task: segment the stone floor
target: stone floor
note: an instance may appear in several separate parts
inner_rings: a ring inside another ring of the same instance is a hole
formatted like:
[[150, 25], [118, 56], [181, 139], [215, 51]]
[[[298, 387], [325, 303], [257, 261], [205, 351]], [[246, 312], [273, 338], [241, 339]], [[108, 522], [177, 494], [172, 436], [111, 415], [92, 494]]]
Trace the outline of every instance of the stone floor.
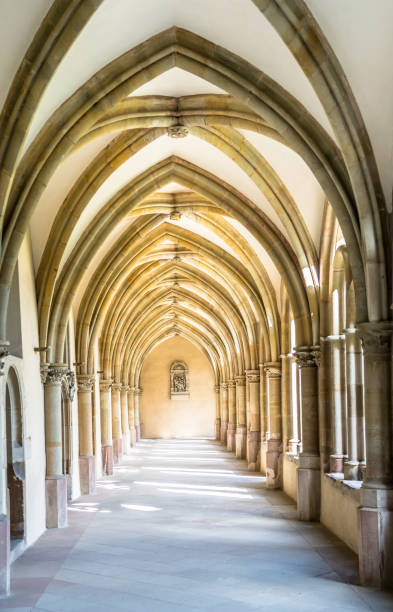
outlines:
[[155, 612], [201, 611], [222, 612], [264, 610], [287, 611], [332, 611], [393, 610], [393, 596], [357, 586], [356, 558], [345, 546], [320, 525], [297, 522], [293, 502], [281, 492], [265, 490], [262, 476], [247, 472], [245, 462], [236, 460], [213, 440], [142, 441], [115, 471], [115, 475], [98, 482], [98, 495], [81, 498], [70, 505], [69, 528], [49, 531], [12, 566], [12, 596], [0, 602], [0, 609], [17, 611], [43, 610], [61, 612], [105, 612], [110, 611]]

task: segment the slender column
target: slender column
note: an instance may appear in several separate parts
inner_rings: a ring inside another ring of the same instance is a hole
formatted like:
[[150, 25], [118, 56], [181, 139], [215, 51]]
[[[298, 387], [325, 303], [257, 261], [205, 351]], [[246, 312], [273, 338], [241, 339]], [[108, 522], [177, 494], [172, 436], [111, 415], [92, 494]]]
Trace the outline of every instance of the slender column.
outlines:
[[138, 387], [134, 389], [134, 404], [135, 422], [136, 438], [136, 442], [139, 442], [141, 439], [141, 434], [140, 411], [140, 400], [142, 392], [142, 389]]
[[235, 376], [236, 388], [236, 457], [242, 459], [246, 458], [247, 431], [246, 402], [246, 376]]
[[94, 382], [94, 376], [84, 375], [77, 375], [78, 402], [78, 418], [79, 440], [79, 459], [80, 481], [81, 493], [90, 495], [95, 493], [96, 487], [96, 481], [95, 460], [93, 448], [93, 422], [92, 399], [92, 393]]
[[136, 442], [135, 414], [135, 387], [130, 387], [128, 393], [128, 415], [129, 427], [130, 445], [131, 447], [135, 446]]
[[111, 395], [112, 419], [112, 428], [113, 450], [114, 463], [117, 464], [121, 461], [123, 452], [122, 439], [121, 416], [121, 403], [120, 394], [122, 385], [119, 383], [112, 384]]
[[228, 380], [228, 417], [227, 440], [227, 449], [234, 452], [235, 450], [236, 419], [236, 384], [235, 380]]
[[292, 354], [281, 355], [281, 395], [282, 417], [282, 440], [283, 452], [289, 451], [290, 442], [293, 438], [292, 398], [291, 377], [291, 366]]
[[247, 383], [249, 392], [249, 417], [248, 446], [248, 469], [251, 471], [256, 471], [259, 469], [260, 461], [259, 450], [260, 452], [260, 410], [259, 387], [260, 375], [259, 370], [246, 370]]
[[223, 382], [220, 386], [220, 395], [221, 417], [221, 427], [220, 438], [222, 443], [226, 445], [227, 441], [228, 417], [228, 382]]
[[329, 342], [330, 350], [330, 397], [331, 411], [332, 453], [330, 457], [330, 471], [334, 473], [343, 473], [346, 456], [346, 405], [345, 382], [345, 338], [342, 334], [337, 336], [329, 336], [325, 339]]
[[63, 472], [62, 424], [62, 381], [68, 371], [68, 366], [64, 364], [51, 364], [46, 373], [44, 388], [45, 426], [46, 468], [46, 524], [48, 528], [58, 528], [67, 526], [67, 480]]
[[[5, 411], [0, 409], [0, 598], [8, 595], [10, 586], [10, 521], [8, 513], [7, 484], [7, 467], [5, 433], [6, 429], [5, 420]], [[5, 359], [9, 353], [8, 348], [10, 344], [6, 341], [0, 341], [0, 377], [4, 375]]]
[[344, 464], [344, 478], [348, 480], [361, 480], [363, 471], [365, 464], [365, 419], [364, 414], [362, 356], [361, 341], [356, 328], [345, 329], [346, 360], [346, 380], [348, 420], [348, 459]]
[[392, 406], [392, 345], [393, 323], [390, 321], [358, 323], [359, 333], [362, 340], [364, 355], [365, 411], [366, 433], [366, 458], [367, 464], [364, 482], [361, 491], [361, 505], [358, 511], [359, 556], [360, 579], [362, 583], [382, 588], [391, 588], [393, 581], [393, 513]]
[[111, 392], [112, 380], [100, 380], [100, 406], [101, 428], [102, 460], [103, 473], [109, 475], [113, 475], [113, 455], [112, 432], [112, 421], [111, 398]]
[[281, 405], [281, 362], [272, 362], [270, 363], [265, 363], [264, 367], [267, 379], [268, 391], [269, 413], [269, 418], [270, 422], [269, 427], [270, 436], [267, 442], [266, 465], [266, 484], [268, 488], [278, 488], [281, 486], [282, 474], [282, 428]]
[[319, 347], [298, 347], [295, 354], [299, 370], [299, 380], [301, 407], [302, 450], [299, 456], [299, 463], [297, 471], [297, 484], [298, 516], [299, 520], [311, 521], [320, 519], [320, 490], [321, 486], [320, 473], [318, 407], [318, 374], [317, 365], [319, 361]]
[[122, 443], [123, 450], [124, 454], [129, 452], [130, 444], [129, 413], [128, 408], [128, 398], [129, 386], [122, 384], [120, 392], [121, 414]]
[[267, 464], [266, 466], [267, 458], [269, 431], [269, 416], [268, 393], [267, 377], [264, 364], [259, 364], [260, 376], [260, 445], [261, 443], [260, 452], [260, 468], [262, 473], [266, 474]]
[[216, 409], [215, 430], [216, 440], [220, 440], [221, 436], [221, 423], [220, 402], [220, 385], [215, 385], [214, 389], [215, 393], [215, 405]]
[[331, 376], [330, 372], [331, 364], [331, 348], [330, 343], [327, 338], [320, 338], [321, 345], [320, 350], [320, 363], [318, 375], [319, 414], [319, 429], [320, 451], [321, 471], [324, 473], [330, 472], [330, 465], [332, 452], [331, 439], [332, 441], [331, 422], [331, 395], [330, 384]]

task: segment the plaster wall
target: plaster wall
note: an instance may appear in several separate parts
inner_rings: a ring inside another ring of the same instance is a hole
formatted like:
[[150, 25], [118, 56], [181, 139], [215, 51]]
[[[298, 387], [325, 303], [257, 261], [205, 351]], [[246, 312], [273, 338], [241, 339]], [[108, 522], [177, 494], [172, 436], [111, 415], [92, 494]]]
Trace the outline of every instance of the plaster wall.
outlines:
[[[144, 429], [143, 436], [149, 438], [176, 438], [198, 436], [213, 436], [215, 415], [214, 378], [212, 368], [206, 356], [191, 343], [180, 337], [173, 337], [162, 343], [151, 352], [146, 359], [141, 374], [141, 385], [143, 392], [141, 399]], [[186, 400], [170, 400], [170, 368], [173, 362], [178, 360], [185, 362], [189, 369], [190, 393], [190, 398]]]
[[321, 514], [320, 521], [339, 538], [345, 542], [355, 553], [358, 553], [358, 532], [357, 509], [360, 504], [360, 491], [349, 487], [334, 479], [326, 475], [322, 475], [321, 488]]
[[283, 489], [286, 494], [294, 500], [297, 501], [297, 477], [296, 473], [297, 467], [297, 460], [292, 456], [284, 453], [283, 458]]
[[22, 348], [24, 359], [15, 359], [14, 364], [19, 376], [22, 399], [26, 477], [25, 482], [25, 532], [27, 546], [35, 541], [45, 529], [45, 463], [44, 411], [43, 394], [43, 388], [40, 379], [40, 354], [33, 351], [39, 344], [37, 305], [35, 287], [35, 280], [30, 237], [28, 233], [23, 242], [18, 259]]

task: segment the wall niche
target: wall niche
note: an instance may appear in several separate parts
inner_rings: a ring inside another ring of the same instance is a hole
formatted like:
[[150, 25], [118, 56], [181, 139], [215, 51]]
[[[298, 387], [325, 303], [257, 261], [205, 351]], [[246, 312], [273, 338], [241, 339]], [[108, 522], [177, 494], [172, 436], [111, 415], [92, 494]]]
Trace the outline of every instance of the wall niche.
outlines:
[[170, 398], [173, 399], [181, 399], [179, 400], [189, 399], [190, 395], [189, 388], [189, 373], [188, 368], [185, 363], [180, 361], [176, 361], [171, 365], [170, 372]]

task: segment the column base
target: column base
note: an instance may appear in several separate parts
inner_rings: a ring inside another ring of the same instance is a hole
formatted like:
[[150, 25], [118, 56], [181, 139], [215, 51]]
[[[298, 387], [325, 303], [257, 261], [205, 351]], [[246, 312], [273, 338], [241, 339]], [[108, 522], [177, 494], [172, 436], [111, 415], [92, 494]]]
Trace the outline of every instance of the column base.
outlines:
[[246, 426], [238, 426], [236, 430], [235, 439], [235, 453], [237, 458], [242, 459], [246, 458], [247, 435]]
[[335, 473], [343, 473], [344, 471], [344, 464], [345, 460], [347, 457], [343, 455], [335, 454], [334, 455], [330, 455], [330, 472]]
[[235, 451], [235, 445], [236, 425], [233, 423], [228, 423], [227, 434], [227, 450], [233, 452]]
[[79, 459], [80, 481], [81, 495], [91, 495], [95, 494], [96, 490], [96, 475], [95, 456], [80, 456]]
[[64, 475], [55, 475], [51, 476], [46, 476], [46, 528], [63, 528], [67, 526], [67, 477]]
[[139, 442], [141, 439], [141, 430], [139, 425], [137, 425], [136, 427], [135, 425], [136, 437], [136, 442]]
[[215, 434], [216, 440], [220, 440], [221, 438], [221, 420], [220, 418], [216, 418], [215, 423]]
[[393, 581], [393, 557], [392, 553], [393, 547], [393, 491], [388, 489], [370, 489], [363, 486], [361, 493], [362, 506], [358, 508], [358, 537], [359, 559], [359, 571], [361, 584], [386, 589], [392, 589]]
[[136, 439], [136, 431], [135, 427], [132, 427], [130, 430], [130, 446], [133, 447], [135, 446], [137, 440]]
[[270, 438], [267, 443], [266, 462], [266, 484], [267, 488], [274, 489], [280, 488], [282, 484], [282, 441], [277, 439]]
[[287, 452], [290, 454], [295, 455], [298, 453], [299, 441], [294, 439], [292, 439], [288, 441], [288, 448]]
[[221, 421], [220, 439], [222, 443], [226, 445], [227, 443], [227, 435], [228, 423], [225, 421]]
[[359, 462], [354, 462], [348, 461], [344, 463], [344, 479], [347, 480], [361, 480], [362, 476]]
[[260, 466], [260, 431], [253, 431], [248, 433], [247, 437], [248, 455], [248, 471], [258, 471]]
[[300, 457], [299, 462], [299, 466], [297, 469], [297, 500], [298, 519], [302, 521], [319, 521], [320, 517], [321, 485], [321, 478], [319, 466], [319, 457], [309, 456], [311, 457]]
[[123, 442], [122, 438], [117, 438], [112, 440], [113, 448], [113, 458], [114, 464], [119, 464], [121, 461], [123, 453]]
[[102, 468], [103, 474], [109, 475], [113, 475], [113, 446], [111, 445], [103, 445], [102, 448]]
[[10, 584], [10, 524], [8, 515], [0, 515], [0, 598], [9, 594]]

